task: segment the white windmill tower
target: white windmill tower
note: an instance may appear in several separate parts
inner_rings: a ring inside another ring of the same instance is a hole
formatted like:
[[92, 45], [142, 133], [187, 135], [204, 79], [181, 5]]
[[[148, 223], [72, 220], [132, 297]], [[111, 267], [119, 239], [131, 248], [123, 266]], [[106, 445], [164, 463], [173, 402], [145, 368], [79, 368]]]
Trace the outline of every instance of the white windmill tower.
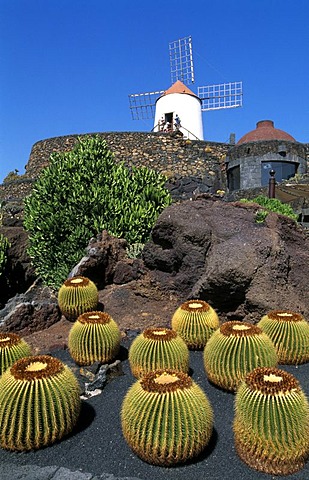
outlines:
[[[133, 120], [147, 119], [154, 118], [154, 126], [152, 130], [156, 132], [163, 131], [168, 132], [180, 130], [185, 138], [203, 140], [203, 131], [202, 112], [212, 110], [223, 109], [242, 106], [242, 82], [232, 82], [198, 87], [197, 95], [187, 86], [194, 83], [194, 75], [192, 45], [192, 38], [189, 36], [169, 43], [169, 50], [172, 86], [166, 90], [163, 90], [129, 95], [130, 108]], [[177, 125], [177, 116], [181, 123]]]

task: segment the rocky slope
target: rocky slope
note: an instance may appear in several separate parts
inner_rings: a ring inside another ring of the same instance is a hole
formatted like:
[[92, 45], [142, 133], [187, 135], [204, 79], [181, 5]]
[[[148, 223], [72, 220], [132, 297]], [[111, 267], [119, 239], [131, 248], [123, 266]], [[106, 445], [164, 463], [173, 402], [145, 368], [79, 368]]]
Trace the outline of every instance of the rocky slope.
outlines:
[[[300, 313], [309, 319], [309, 298], [307, 285], [309, 269], [309, 242], [301, 226], [285, 217], [270, 212], [263, 224], [256, 223], [255, 216], [259, 206], [255, 204], [229, 203], [219, 199], [199, 197], [195, 200], [171, 205], [161, 214], [153, 230], [151, 240], [144, 248], [142, 259], [127, 258], [126, 242], [109, 236], [106, 231], [90, 241], [84, 256], [70, 274], [82, 274], [94, 280], [99, 288], [101, 306], [115, 318], [123, 332], [130, 329], [141, 330], [152, 325], [169, 326], [174, 311], [180, 303], [190, 298], [199, 298], [208, 301], [217, 311], [221, 320], [234, 319], [257, 322], [265, 312], [275, 309], [289, 309]], [[3, 307], [0, 311], [0, 331], [19, 331], [24, 335], [45, 331], [53, 331], [48, 344], [66, 343], [66, 333], [70, 326], [60, 314], [57, 304], [56, 292], [51, 292], [37, 280], [26, 253], [27, 236], [17, 228], [10, 231], [11, 244], [9, 262], [1, 281], [6, 287], [12, 298], [2, 298]], [[62, 332], [57, 335], [57, 324]], [[1, 287], [2, 296], [6, 288]]]

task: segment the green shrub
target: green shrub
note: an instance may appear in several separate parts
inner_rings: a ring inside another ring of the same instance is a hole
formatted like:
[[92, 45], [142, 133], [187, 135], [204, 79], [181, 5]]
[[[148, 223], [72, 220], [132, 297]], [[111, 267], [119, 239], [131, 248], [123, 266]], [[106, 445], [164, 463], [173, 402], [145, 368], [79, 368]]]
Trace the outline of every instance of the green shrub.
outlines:
[[253, 202], [258, 204], [264, 208], [264, 210], [260, 210], [256, 215], [256, 223], [262, 223], [265, 219], [268, 213], [272, 211], [279, 214], [284, 215], [297, 221], [298, 215], [294, 213], [292, 207], [288, 204], [283, 204], [280, 200], [266, 197], [262, 195], [260, 195], [250, 200], [244, 199], [239, 200], [245, 203], [249, 203]]
[[0, 235], [0, 276], [2, 275], [7, 259], [7, 251], [9, 247], [9, 242], [7, 238], [1, 234]]
[[29, 234], [29, 252], [38, 275], [51, 287], [58, 289], [72, 268], [84, 254], [84, 250], [88, 243], [89, 239], [105, 229], [112, 235], [126, 239], [129, 244], [144, 243], [148, 240], [151, 229], [162, 210], [171, 203], [170, 193], [164, 188], [165, 177], [145, 167], [128, 169], [123, 163], [116, 163], [105, 141], [98, 136], [89, 136], [80, 140], [72, 151], [51, 154], [50, 165], [43, 170], [29, 197], [25, 199], [24, 224]]

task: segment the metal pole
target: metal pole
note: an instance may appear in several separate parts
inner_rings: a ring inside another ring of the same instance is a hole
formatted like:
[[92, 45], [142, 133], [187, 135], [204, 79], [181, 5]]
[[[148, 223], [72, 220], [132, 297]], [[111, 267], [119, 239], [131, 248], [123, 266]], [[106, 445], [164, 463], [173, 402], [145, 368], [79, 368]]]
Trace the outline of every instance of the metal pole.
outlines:
[[275, 186], [276, 182], [275, 177], [275, 170], [270, 170], [269, 172], [270, 176], [269, 183], [269, 190], [268, 194], [269, 198], [275, 198]]

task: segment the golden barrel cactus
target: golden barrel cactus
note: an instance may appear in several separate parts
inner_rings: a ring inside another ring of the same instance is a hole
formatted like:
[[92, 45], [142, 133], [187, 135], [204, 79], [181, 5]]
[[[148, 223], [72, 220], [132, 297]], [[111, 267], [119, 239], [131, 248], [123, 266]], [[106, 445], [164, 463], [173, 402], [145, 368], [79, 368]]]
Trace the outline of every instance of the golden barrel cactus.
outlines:
[[6, 370], [9, 367], [18, 359], [24, 357], [31, 355], [31, 349], [30, 345], [18, 335], [14, 333], [0, 333], [0, 375], [2, 375]]
[[219, 319], [216, 312], [207, 302], [200, 300], [189, 300], [180, 305], [174, 313], [171, 324], [173, 329], [181, 336], [190, 349], [203, 349], [208, 340], [213, 333], [219, 326]]
[[164, 466], [170, 466], [187, 461], [197, 456], [205, 449], [211, 437], [213, 428], [213, 410], [205, 393], [186, 373], [174, 370], [167, 369], [154, 371], [147, 374], [135, 383], [128, 391], [122, 404], [121, 417], [123, 434], [130, 447], [140, 458], [149, 463]]
[[69, 368], [59, 360], [47, 355], [25, 357], [18, 360], [0, 377], [0, 444], [2, 448], [10, 450], [23, 451], [40, 448], [52, 444], [71, 432], [78, 419], [80, 411], [80, 389], [77, 379]]
[[129, 350], [129, 361], [131, 370], [133, 375], [138, 378], [153, 370], [169, 368], [182, 371], [187, 373], [189, 369], [189, 351], [187, 346], [183, 339], [178, 335], [176, 331], [166, 328], [159, 328], [153, 327], [145, 330], [135, 338]]
[[102, 363], [106, 363], [112, 360], [118, 353], [120, 346], [120, 342], [121, 336], [119, 328], [117, 324], [109, 314], [101, 311], [85, 312], [74, 322], [69, 333], [68, 344], [70, 354], [74, 360], [79, 365], [90, 365], [97, 361]]
[[84, 312], [96, 310], [98, 305], [98, 290], [95, 284], [89, 278], [81, 276], [76, 276], [66, 280], [60, 288], [58, 292], [58, 305], [63, 315], [70, 321], [74, 321]]
[[277, 365], [278, 361], [276, 350], [272, 342], [266, 334], [258, 327], [249, 323], [238, 321], [229, 321], [222, 324], [210, 338], [205, 347], [203, 356], [206, 373], [210, 381], [223, 389], [231, 391], [235, 391], [240, 382], [244, 379], [247, 373], [259, 366], [266, 366], [273, 367]]
[[238, 389], [235, 400], [234, 435], [236, 450], [241, 459], [252, 468], [273, 475], [286, 475], [291, 474], [303, 468], [305, 460], [309, 457], [309, 402], [295, 377], [287, 372], [276, 368], [258, 367], [248, 374]]
[[309, 362], [309, 323], [298, 313], [287, 310], [276, 310], [270, 312], [263, 316], [258, 325], [272, 340], [277, 350], [279, 364], [299, 364]]

